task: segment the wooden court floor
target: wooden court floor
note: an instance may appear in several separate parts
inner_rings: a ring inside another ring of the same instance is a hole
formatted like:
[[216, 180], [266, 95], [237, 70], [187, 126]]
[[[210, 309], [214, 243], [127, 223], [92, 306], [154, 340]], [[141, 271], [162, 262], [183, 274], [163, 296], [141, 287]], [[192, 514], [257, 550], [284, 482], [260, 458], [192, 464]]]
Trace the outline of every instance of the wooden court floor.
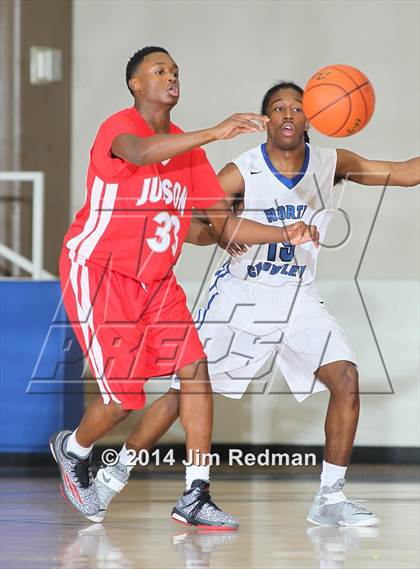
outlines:
[[244, 480], [217, 480], [212, 483], [212, 495], [223, 508], [239, 516], [241, 524], [238, 532], [214, 532], [196, 531], [174, 523], [169, 518], [170, 511], [182, 487], [182, 480], [162, 478], [131, 480], [124, 491], [113, 503], [103, 524], [89, 524], [65, 503], [58, 491], [58, 481], [54, 478], [1, 478], [0, 513], [1, 569], [129, 569], [249, 569], [278, 569], [309, 568], [332, 569], [350, 568], [367, 569], [418, 569], [420, 565], [419, 482], [355, 482], [346, 484], [346, 494], [352, 498], [365, 500], [382, 519], [382, 525], [377, 528], [329, 528], [313, 526], [306, 522], [306, 513], [317, 486], [317, 481], [281, 480], [267, 480], [256, 478]]

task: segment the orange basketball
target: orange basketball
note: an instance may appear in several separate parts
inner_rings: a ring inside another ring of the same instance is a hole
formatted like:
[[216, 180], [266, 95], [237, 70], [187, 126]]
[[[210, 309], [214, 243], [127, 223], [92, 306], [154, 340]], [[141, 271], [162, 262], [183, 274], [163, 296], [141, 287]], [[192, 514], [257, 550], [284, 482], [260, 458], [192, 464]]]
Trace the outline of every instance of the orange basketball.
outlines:
[[352, 135], [364, 128], [369, 121], [373, 113], [375, 105], [375, 95], [373, 87], [368, 78], [360, 71], [352, 66], [340, 64], [324, 67], [317, 71], [310, 79], [305, 87], [303, 101], [304, 112], [310, 123], [315, 129], [326, 135], [336, 137], [343, 137]]

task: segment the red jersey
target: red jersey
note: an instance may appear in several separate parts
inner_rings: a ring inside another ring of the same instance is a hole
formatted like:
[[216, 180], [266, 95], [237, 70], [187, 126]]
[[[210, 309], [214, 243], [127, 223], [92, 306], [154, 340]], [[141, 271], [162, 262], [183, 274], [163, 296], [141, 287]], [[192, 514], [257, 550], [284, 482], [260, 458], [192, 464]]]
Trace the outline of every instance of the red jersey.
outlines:
[[[108, 118], [100, 127], [91, 150], [87, 179], [87, 190], [85, 204], [77, 214], [64, 239], [64, 244], [70, 251], [70, 257], [79, 263], [103, 266], [146, 283], [161, 279], [168, 275], [178, 258], [189, 227], [192, 207], [207, 208], [226, 197], [202, 148], [194, 149], [157, 164], [137, 166], [111, 154], [112, 141], [120, 134], [132, 134], [139, 137], [146, 137], [156, 135], [134, 107], [121, 111]], [[184, 132], [171, 122], [169, 133], [175, 134]]]

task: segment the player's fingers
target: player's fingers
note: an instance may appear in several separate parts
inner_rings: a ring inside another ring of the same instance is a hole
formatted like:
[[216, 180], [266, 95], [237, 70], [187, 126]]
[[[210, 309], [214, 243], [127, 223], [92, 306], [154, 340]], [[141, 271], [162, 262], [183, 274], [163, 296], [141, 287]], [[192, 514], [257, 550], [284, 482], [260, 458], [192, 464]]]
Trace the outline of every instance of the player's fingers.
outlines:
[[223, 137], [225, 139], [230, 139], [235, 137], [241, 134], [245, 134], [258, 131], [256, 130], [258, 129], [250, 129], [249, 127], [245, 126], [240, 126], [238, 125], [234, 128]]
[[251, 127], [248, 125], [238, 125], [232, 131], [228, 137], [231, 138], [239, 134], [253, 133], [259, 131], [259, 129], [253, 126]]
[[237, 255], [240, 255], [244, 253], [248, 249], [244, 245], [236, 243], [232, 243], [231, 246]]
[[266, 121], [261, 120], [262, 116], [263, 115], [255, 115], [260, 118], [256, 119], [248, 118], [248, 115], [247, 115], [241, 114], [243, 115], [237, 115], [235, 116], [235, 120], [242, 124], [247, 124], [250, 126], [254, 127], [255, 129], [260, 131], [265, 130], [265, 127]]
[[237, 118], [236, 120], [238, 124], [240, 124], [244, 126], [246, 125], [250, 127], [251, 128], [258, 130], [262, 130], [262, 128], [261, 123], [260, 123], [250, 120], [242, 118]]
[[269, 118], [265, 115], [263, 115], [256, 113], [238, 113], [234, 116], [241, 117], [247, 120], [252, 120], [257, 121], [262, 123], [266, 123], [269, 122]]
[[310, 235], [312, 240], [317, 247], [319, 247], [319, 234], [317, 226], [313, 225], [311, 225], [308, 227], [309, 233]]

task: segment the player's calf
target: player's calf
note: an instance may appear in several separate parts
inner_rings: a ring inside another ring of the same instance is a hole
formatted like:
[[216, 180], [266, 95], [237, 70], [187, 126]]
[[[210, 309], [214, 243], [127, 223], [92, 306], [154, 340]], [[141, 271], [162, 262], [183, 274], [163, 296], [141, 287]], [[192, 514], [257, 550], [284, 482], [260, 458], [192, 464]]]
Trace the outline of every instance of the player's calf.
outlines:
[[142, 418], [136, 426], [119, 454], [118, 463], [113, 466], [108, 466], [99, 470], [95, 480], [95, 484], [99, 497], [100, 506], [98, 512], [89, 518], [93, 521], [100, 522], [105, 518], [108, 508], [115, 497], [125, 487], [134, 464], [133, 457], [142, 450], [152, 448], [161, 436], [166, 432], [179, 415], [179, 391], [171, 389], [157, 400], [147, 409]]

